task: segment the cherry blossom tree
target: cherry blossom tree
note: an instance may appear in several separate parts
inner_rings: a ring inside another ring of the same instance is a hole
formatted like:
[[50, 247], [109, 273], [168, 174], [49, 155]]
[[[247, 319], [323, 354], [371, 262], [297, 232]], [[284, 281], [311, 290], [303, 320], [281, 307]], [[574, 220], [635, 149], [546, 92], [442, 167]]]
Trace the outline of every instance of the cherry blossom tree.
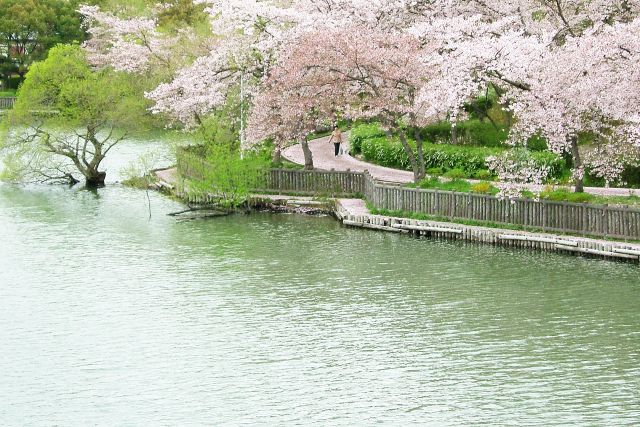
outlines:
[[147, 70], [153, 61], [158, 61], [166, 66], [170, 61], [169, 41], [158, 31], [157, 19], [153, 18], [136, 17], [128, 18], [120, 18], [109, 12], [102, 11], [99, 6], [82, 5], [79, 9], [90, 37], [83, 45], [88, 54], [89, 61], [96, 66], [110, 66], [119, 71], [137, 73]]
[[[424, 178], [424, 160], [421, 141], [417, 141], [415, 150], [411, 144], [405, 129], [420, 124], [419, 106], [415, 102], [417, 92], [428, 76], [427, 70], [416, 60], [420, 47], [417, 39], [409, 35], [387, 32], [364, 27], [352, 27], [346, 30], [311, 31], [300, 36], [291, 43], [291, 47], [282, 57], [270, 75], [266, 95], [255, 100], [258, 105], [263, 98], [270, 99], [277, 92], [288, 101], [281, 103], [280, 112], [285, 122], [308, 114], [322, 112], [330, 116], [332, 111], [351, 119], [378, 119], [388, 131], [397, 135], [408, 155], [413, 168], [416, 181]], [[255, 115], [251, 120], [264, 120], [265, 114]]]
[[[271, 135], [279, 149], [291, 140], [302, 141], [320, 119], [337, 113], [349, 118], [377, 119], [399, 138], [410, 159], [416, 180], [424, 175], [420, 141], [413, 147], [404, 129], [447, 118], [454, 124], [464, 118], [463, 105], [491, 85], [500, 96], [500, 103], [517, 117], [508, 142], [520, 146], [532, 135], [544, 135], [552, 152], [571, 154], [577, 190], [581, 190], [585, 169], [614, 183], [624, 166], [637, 158], [640, 123], [637, 107], [639, 80], [638, 44], [640, 0], [515, 0], [507, 2], [432, 0], [193, 0], [204, 7], [210, 18], [211, 33], [203, 49], [190, 55], [194, 60], [176, 60], [171, 54], [175, 39], [159, 30], [156, 17], [120, 19], [95, 7], [83, 7], [92, 38], [85, 46], [97, 64], [111, 64], [117, 69], [139, 73], [156, 64], [171, 63], [178, 71], [146, 96], [155, 102], [152, 111], [163, 114], [188, 128], [198, 126], [203, 116], [220, 107], [230, 90], [241, 85], [245, 100], [253, 98], [249, 128], [250, 142]], [[593, 147], [578, 147], [579, 135], [592, 134]]]

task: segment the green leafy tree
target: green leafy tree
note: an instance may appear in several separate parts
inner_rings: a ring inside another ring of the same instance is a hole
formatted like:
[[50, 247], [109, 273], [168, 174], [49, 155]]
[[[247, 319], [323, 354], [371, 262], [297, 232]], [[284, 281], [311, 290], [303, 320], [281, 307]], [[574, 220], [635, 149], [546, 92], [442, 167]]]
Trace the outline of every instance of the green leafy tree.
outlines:
[[81, 27], [81, 19], [77, 12], [78, 6], [78, 0], [0, 0], [0, 76], [6, 81], [13, 75], [18, 75], [22, 81], [31, 64], [46, 57], [48, 50], [59, 43], [67, 43], [84, 40], [85, 34]]
[[59, 45], [52, 48], [46, 61], [34, 63], [18, 93], [18, 100], [6, 123], [4, 149], [9, 167], [4, 176], [16, 180], [66, 180], [77, 182], [74, 174], [80, 173], [88, 185], [97, 186], [104, 184], [106, 173], [100, 170], [100, 165], [109, 152], [131, 133], [142, 130], [147, 122], [147, 103], [142, 94], [142, 90], [130, 76], [109, 69], [93, 70], [89, 65], [81, 48], [76, 45]]
[[200, 199], [220, 206], [233, 208], [243, 205], [251, 192], [264, 187], [264, 180], [270, 166], [269, 157], [260, 152], [249, 152], [242, 155], [237, 148], [237, 144], [213, 144], [208, 147], [204, 157], [194, 153], [184, 153], [179, 154], [182, 172], [188, 174], [186, 185], [189, 193], [194, 196], [200, 196]]

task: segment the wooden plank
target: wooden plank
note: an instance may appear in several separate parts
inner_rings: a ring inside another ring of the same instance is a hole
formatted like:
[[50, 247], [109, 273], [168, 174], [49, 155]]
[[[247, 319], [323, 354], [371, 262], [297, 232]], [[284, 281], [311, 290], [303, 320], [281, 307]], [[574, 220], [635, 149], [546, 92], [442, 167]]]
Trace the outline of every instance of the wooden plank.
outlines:
[[404, 231], [397, 228], [379, 225], [364, 222], [360, 222], [349, 220], [343, 220], [343, 224], [350, 226], [365, 228], [378, 230], [399, 233]]
[[559, 238], [549, 238], [537, 236], [525, 235], [502, 234], [498, 236], [498, 239], [503, 240], [529, 241], [534, 242], [549, 243], [560, 244], [560, 245], [576, 247], [578, 246], [578, 242], [574, 241], [558, 239]]
[[640, 249], [636, 250], [629, 249], [623, 248], [619, 248], [615, 247], [611, 250], [614, 252], [623, 254], [632, 255], [640, 257]]
[[459, 229], [449, 228], [434, 226], [422, 226], [402, 224], [394, 224], [393, 227], [408, 230], [420, 231], [439, 232], [447, 233], [462, 234], [463, 230]]
[[614, 252], [588, 248], [575, 247], [556, 244], [555, 247], [557, 249], [580, 253], [597, 255], [602, 256], [612, 257], [637, 260], [640, 259], [637, 255], [630, 255], [622, 253], [618, 253]]

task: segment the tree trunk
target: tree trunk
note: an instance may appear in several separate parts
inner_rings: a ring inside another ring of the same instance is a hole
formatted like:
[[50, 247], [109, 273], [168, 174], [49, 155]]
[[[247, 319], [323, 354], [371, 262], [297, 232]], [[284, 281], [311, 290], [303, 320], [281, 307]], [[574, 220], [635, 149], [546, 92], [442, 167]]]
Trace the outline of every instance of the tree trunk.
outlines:
[[416, 129], [414, 134], [416, 143], [417, 159], [418, 166], [419, 180], [423, 180], [426, 176], [426, 168], [424, 154], [423, 145], [423, 141], [420, 132]]
[[[423, 173], [421, 177], [421, 169], [417, 159], [411, 147], [408, 142], [405, 133], [401, 131], [398, 134], [401, 143], [409, 159], [414, 175], [414, 182], [417, 183], [424, 177]], [[424, 170], [424, 160], [423, 163], [422, 161], [423, 167]]]
[[571, 136], [570, 139], [570, 145], [573, 162], [574, 171], [577, 171], [576, 176], [574, 183], [576, 193], [584, 193], [584, 171], [582, 170], [583, 164], [578, 145], [578, 140], [577, 136]]
[[458, 143], [457, 127], [456, 123], [452, 123], [451, 132], [451, 144], [453, 145], [457, 145]]
[[278, 146], [276, 146], [272, 154], [272, 163], [275, 165], [280, 165], [282, 162], [282, 151], [280, 147]]
[[86, 180], [86, 185], [89, 187], [103, 187], [105, 184], [106, 172], [102, 172], [97, 171], [89, 173], [85, 176]]
[[304, 156], [305, 162], [304, 170], [313, 170], [314, 168], [313, 160], [313, 156], [311, 151], [309, 147], [308, 141], [305, 138], [301, 140], [301, 144]]

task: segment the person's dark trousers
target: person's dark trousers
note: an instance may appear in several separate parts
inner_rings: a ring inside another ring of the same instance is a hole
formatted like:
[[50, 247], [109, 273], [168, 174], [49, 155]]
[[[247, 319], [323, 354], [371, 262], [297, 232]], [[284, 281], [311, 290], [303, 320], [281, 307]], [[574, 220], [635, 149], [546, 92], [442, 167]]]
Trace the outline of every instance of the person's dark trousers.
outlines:
[[340, 147], [341, 144], [339, 143], [334, 143], [335, 151], [335, 156], [338, 156], [339, 155]]

